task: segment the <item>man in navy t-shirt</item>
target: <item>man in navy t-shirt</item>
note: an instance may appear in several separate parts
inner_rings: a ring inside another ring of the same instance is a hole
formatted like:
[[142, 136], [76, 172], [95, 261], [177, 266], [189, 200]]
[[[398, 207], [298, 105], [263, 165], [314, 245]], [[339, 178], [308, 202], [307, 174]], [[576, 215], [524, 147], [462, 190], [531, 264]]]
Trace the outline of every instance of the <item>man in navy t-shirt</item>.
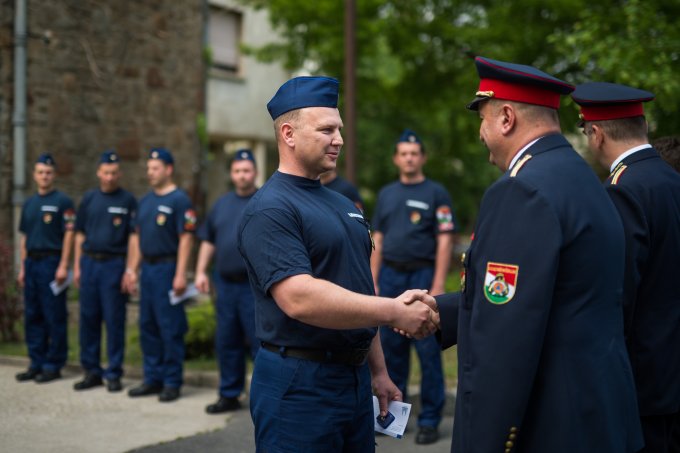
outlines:
[[350, 183], [350, 182], [339, 176], [336, 170], [332, 170], [322, 174], [320, 177], [321, 184], [330, 189], [340, 193], [351, 200], [362, 213], [364, 209], [363, 201], [356, 187]]
[[186, 193], [173, 183], [174, 161], [172, 154], [164, 148], [152, 148], [147, 163], [147, 174], [152, 190], [140, 200], [137, 215], [134, 221], [135, 232], [130, 235], [125, 285], [128, 292], [136, 291], [137, 269], [141, 260], [140, 338], [143, 355], [144, 381], [141, 385], [128, 391], [130, 398], [158, 394], [160, 402], [175, 401], [180, 395], [180, 388], [183, 382], [183, 364], [185, 351], [184, 338], [188, 328], [184, 304], [171, 304], [169, 292], [180, 295], [187, 289], [186, 272], [196, 226], [196, 216], [190, 200]]
[[[399, 180], [387, 185], [380, 191], [373, 220], [375, 252], [370, 259], [377, 293], [392, 298], [409, 288], [427, 288], [433, 296], [443, 294], [452, 252], [454, 224], [453, 210], [450, 198], [443, 186], [426, 178], [422, 169], [426, 160], [425, 149], [419, 137], [413, 131], [406, 129], [396, 144], [393, 160], [399, 171]], [[417, 444], [430, 444], [438, 439], [438, 429], [445, 400], [445, 389], [440, 348], [435, 338], [431, 337], [415, 341], [397, 334], [390, 329], [381, 329], [381, 339], [389, 373], [404, 395], [406, 395], [410, 365], [411, 343], [415, 346], [422, 370], [421, 389], [421, 411], [418, 418], [419, 431], [416, 437]]]
[[56, 162], [48, 152], [40, 155], [34, 166], [33, 177], [37, 187], [37, 194], [27, 199], [22, 208], [19, 230], [22, 234], [20, 247], [22, 263], [18, 278], [18, 285], [24, 288], [24, 307], [25, 335], [30, 361], [29, 370], [15, 375], [19, 382], [33, 380], [40, 383], [49, 382], [61, 377], [60, 370], [65, 364], [67, 356], [67, 331], [66, 288], [55, 295], [49, 285], [53, 281], [60, 285], [68, 279], [68, 266], [73, 239], [75, 219], [74, 203], [64, 194], [54, 188]]
[[[83, 390], [102, 385], [106, 378], [108, 391], [114, 392], [122, 390], [121, 378], [125, 346], [125, 333], [127, 294], [122, 291], [128, 240], [137, 206], [134, 196], [119, 185], [121, 175], [118, 156], [113, 150], [102, 152], [96, 173], [99, 180], [99, 188], [88, 191], [83, 197], [77, 212], [74, 265], [74, 282], [79, 287], [80, 313], [79, 317], [80, 339], [80, 360], [85, 373], [84, 379], [74, 384], [74, 390]], [[108, 365], [105, 371], [100, 364], [102, 323], [106, 324]]]
[[375, 448], [371, 383], [378, 398], [381, 415], [386, 416], [388, 400], [401, 399], [401, 394], [387, 374], [376, 326], [392, 325], [419, 337], [432, 331], [434, 314], [425, 302], [434, 303], [433, 298], [421, 290], [409, 291], [395, 299], [374, 297], [369, 261], [372, 248], [368, 223], [349, 199], [322, 186], [318, 178], [321, 173], [334, 169], [343, 143], [340, 131], [342, 123], [337, 107], [338, 81], [327, 77], [298, 77], [285, 82], [267, 105], [275, 127], [280, 160], [279, 169], [253, 197], [247, 207], [239, 229], [239, 249], [245, 261], [255, 298], [256, 336], [263, 342], [256, 357], [250, 393], [250, 405], [258, 451], [336, 451], [373, 452]]
[[255, 160], [251, 150], [241, 149], [235, 153], [230, 165], [230, 178], [235, 190], [221, 197], [212, 208], [198, 234], [202, 240], [197, 261], [195, 283], [198, 289], [206, 294], [210, 291], [210, 287], [207, 269], [212, 257], [216, 256], [214, 280], [217, 292], [217, 329], [215, 343], [220, 372], [219, 398], [217, 402], [206, 407], [208, 413], [215, 414], [238, 409], [240, 405], [238, 398], [245, 386], [245, 346], [244, 337], [248, 341], [253, 360], [259, 348], [259, 343], [255, 337], [254, 302], [244, 261], [237, 249], [237, 228], [242, 218], [245, 207], [257, 190], [255, 183], [257, 172]]

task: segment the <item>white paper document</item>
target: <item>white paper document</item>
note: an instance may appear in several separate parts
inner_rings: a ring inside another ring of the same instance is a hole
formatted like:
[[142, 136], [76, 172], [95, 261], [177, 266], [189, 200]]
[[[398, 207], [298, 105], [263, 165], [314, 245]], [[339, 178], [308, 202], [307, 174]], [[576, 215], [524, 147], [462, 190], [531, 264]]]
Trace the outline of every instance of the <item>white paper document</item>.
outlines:
[[402, 438], [410, 415], [411, 408], [411, 404], [397, 401], [390, 401], [388, 405], [388, 411], [394, 416], [394, 420], [385, 428], [381, 427], [378, 423], [376, 418], [380, 413], [378, 400], [376, 396], [373, 397], [374, 427], [375, 431], [381, 433], [397, 438]]
[[73, 275], [72, 271], [69, 271], [66, 280], [62, 284], [58, 284], [56, 280], [51, 281], [49, 285], [52, 292], [54, 296], [56, 296], [63, 292], [73, 281]]
[[176, 295], [172, 289], [169, 291], [170, 305], [176, 305], [192, 297], [196, 296], [200, 294], [199, 290], [196, 288], [195, 284], [191, 283], [187, 285], [187, 286], [184, 292], [180, 295]]

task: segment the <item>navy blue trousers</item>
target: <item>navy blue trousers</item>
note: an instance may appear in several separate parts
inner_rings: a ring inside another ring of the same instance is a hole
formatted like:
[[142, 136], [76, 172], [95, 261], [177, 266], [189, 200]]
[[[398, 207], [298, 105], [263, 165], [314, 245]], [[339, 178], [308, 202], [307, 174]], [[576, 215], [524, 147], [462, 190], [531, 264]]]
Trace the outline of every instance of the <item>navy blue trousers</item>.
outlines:
[[[445, 386], [442, 366], [441, 349], [434, 335], [421, 340], [413, 340], [393, 332], [390, 328], [380, 328], [382, 346], [389, 375], [402, 392], [404, 396], [404, 402], [408, 399], [407, 390], [410, 365], [410, 346], [414, 343], [420, 363], [421, 371], [421, 411], [418, 417], [418, 426], [437, 427], [441, 421], [441, 416], [445, 400]], [[382, 266], [379, 277], [380, 296], [389, 297], [395, 297], [410, 289], [427, 289], [431, 287], [434, 271], [432, 267], [424, 268], [410, 272], [400, 272], [388, 266]]]
[[64, 366], [67, 358], [67, 325], [66, 290], [54, 297], [49, 285], [54, 279], [60, 260], [60, 256], [49, 256], [44, 258], [37, 259], [27, 258], [24, 263], [24, 309], [25, 335], [30, 361], [30, 369], [53, 372], [58, 371]]
[[[79, 332], [81, 365], [88, 374], [102, 376], [106, 379], [116, 379], [121, 377], [124, 358], [125, 342], [126, 304], [128, 299], [127, 295], [121, 292], [121, 281], [125, 268], [125, 257], [118, 257], [102, 261], [95, 260], [85, 255], [80, 260], [81, 271], [79, 299], [80, 303], [80, 321]], [[106, 327], [106, 342], [108, 365], [105, 371], [101, 367], [100, 359], [101, 353], [102, 321]]]
[[277, 353], [262, 348], [256, 356], [250, 394], [250, 409], [255, 428], [256, 453], [296, 453], [300, 452], [315, 453], [366, 453], [375, 451], [375, 441], [372, 396], [369, 368], [367, 364], [360, 367], [320, 363], [288, 357], [284, 358]]
[[175, 262], [153, 264], [143, 263], [141, 277], [140, 321], [140, 337], [143, 355], [144, 382], [148, 384], [161, 384], [165, 387], [180, 388], [183, 382], [183, 364], [185, 353], [184, 336], [188, 329], [186, 314], [183, 304], [171, 305], [169, 295], [171, 289], [176, 267]]
[[246, 368], [245, 357], [246, 339], [249, 345], [252, 358], [256, 357], [259, 347], [259, 343], [255, 337], [254, 302], [254, 297], [248, 281], [238, 283], [228, 282], [215, 273], [214, 280], [216, 284], [217, 294], [216, 312], [217, 316], [217, 325], [215, 343], [220, 372], [220, 378], [219, 395], [225, 397], [238, 397], [244, 389]]

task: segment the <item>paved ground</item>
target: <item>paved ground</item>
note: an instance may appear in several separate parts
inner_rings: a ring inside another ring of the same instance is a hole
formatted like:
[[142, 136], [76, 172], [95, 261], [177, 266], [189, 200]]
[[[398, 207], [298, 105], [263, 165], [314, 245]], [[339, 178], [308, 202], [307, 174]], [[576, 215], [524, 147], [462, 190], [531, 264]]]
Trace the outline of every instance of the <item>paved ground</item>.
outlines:
[[[139, 383], [138, 379], [124, 379], [125, 392], [111, 394], [102, 387], [76, 393], [71, 386], [82, 377], [76, 367], [66, 367], [61, 380], [46, 384], [18, 383], [13, 376], [26, 368], [27, 362], [19, 358], [0, 357], [0, 451], [30, 453], [123, 453], [133, 451], [137, 453], [173, 453], [196, 452], [245, 453], [254, 451], [252, 423], [247, 409], [224, 415], [207, 415], [203, 408], [216, 399], [215, 386], [202, 387], [195, 385], [184, 385], [181, 399], [172, 403], [161, 403], [154, 397], [131, 399], [125, 394], [128, 388]], [[449, 453], [452, 424], [450, 400], [440, 430], [443, 439], [429, 446], [419, 446], [414, 443], [416, 429], [411, 423], [405, 438], [400, 440], [378, 436], [376, 451], [400, 453], [412, 452]], [[211, 377], [187, 376], [187, 382], [199, 384], [214, 381]]]

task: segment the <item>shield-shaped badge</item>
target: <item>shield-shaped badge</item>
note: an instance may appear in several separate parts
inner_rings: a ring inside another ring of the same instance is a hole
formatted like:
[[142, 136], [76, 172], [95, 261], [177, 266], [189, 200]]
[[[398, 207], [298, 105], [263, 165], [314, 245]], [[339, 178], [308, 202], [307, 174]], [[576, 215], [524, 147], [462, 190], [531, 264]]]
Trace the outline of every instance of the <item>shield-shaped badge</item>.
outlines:
[[518, 274], [519, 266], [510, 264], [488, 262], [487, 265], [484, 287], [484, 293], [486, 298], [493, 304], [500, 305], [507, 303], [512, 299], [516, 292]]

